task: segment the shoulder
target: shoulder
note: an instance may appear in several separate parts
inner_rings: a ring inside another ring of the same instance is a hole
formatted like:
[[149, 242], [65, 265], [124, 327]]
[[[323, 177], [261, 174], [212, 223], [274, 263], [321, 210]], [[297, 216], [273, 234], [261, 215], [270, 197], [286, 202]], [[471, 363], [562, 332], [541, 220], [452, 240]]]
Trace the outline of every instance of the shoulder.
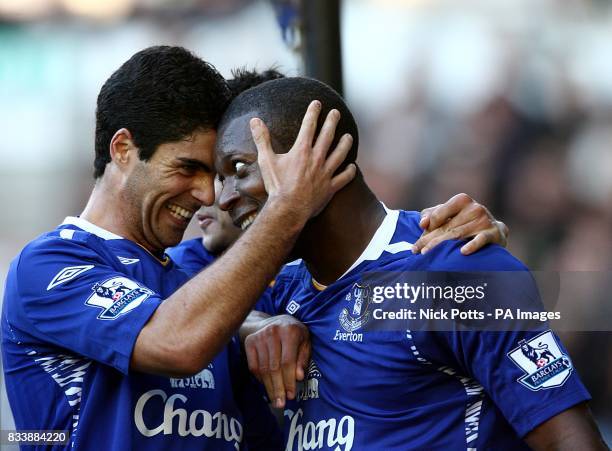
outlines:
[[471, 255], [464, 255], [459, 251], [466, 242], [455, 240], [450, 240], [440, 244], [423, 256], [423, 262], [428, 270], [441, 271], [528, 271], [528, 268], [519, 260], [504, 248], [498, 245], [488, 245]]
[[208, 265], [217, 258], [209, 252], [203, 245], [201, 238], [198, 238], [187, 240], [172, 248], [169, 248], [166, 252], [178, 266], [197, 271]]
[[397, 225], [396, 232], [407, 237], [418, 239], [424, 230], [419, 226], [419, 224], [421, 217], [420, 212], [414, 211], [399, 210], [398, 220]]
[[275, 278], [272, 287], [272, 297], [277, 301], [282, 300], [285, 294], [292, 293], [301, 286], [307, 273], [307, 269], [303, 261], [300, 259], [295, 261], [285, 264]]
[[104, 259], [107, 252], [104, 248], [104, 246], [95, 236], [83, 231], [66, 228], [60, 228], [44, 234], [27, 244], [17, 257], [20, 264], [33, 263], [40, 264], [46, 261], [51, 262], [55, 256], [60, 256], [76, 259]]
[[286, 283], [295, 280], [300, 279], [303, 275], [303, 273], [306, 269], [304, 262], [300, 259], [287, 263], [283, 266], [275, 278], [275, 284], [278, 284], [280, 282]]
[[176, 246], [173, 247], [166, 250], [167, 254], [174, 259], [181, 256], [185, 255], [187, 253], [197, 253], [201, 250], [207, 253], [203, 245], [201, 238], [194, 238], [192, 239], [183, 241]]
[[[488, 245], [477, 252], [468, 256], [461, 254], [460, 249], [466, 241], [456, 240], [449, 240], [441, 243], [426, 254], [420, 256], [420, 266], [424, 269], [442, 271], [481, 270], [502, 271], [524, 271], [528, 268], [503, 247], [496, 245]], [[405, 241], [413, 244], [421, 235], [423, 230], [419, 225], [420, 213], [416, 211], [408, 211], [400, 210], [395, 231], [392, 242]]]

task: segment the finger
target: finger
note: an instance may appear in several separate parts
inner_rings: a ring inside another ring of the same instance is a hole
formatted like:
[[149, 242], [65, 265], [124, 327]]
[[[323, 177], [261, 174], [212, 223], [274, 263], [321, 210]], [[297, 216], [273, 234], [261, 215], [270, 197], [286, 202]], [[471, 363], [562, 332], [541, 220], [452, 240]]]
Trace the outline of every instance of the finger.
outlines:
[[442, 205], [443, 204], [438, 204], [437, 206], [431, 207], [426, 208], [421, 211], [421, 218], [419, 224], [419, 226], [423, 229], [427, 229], [429, 226], [429, 217], [434, 210]]
[[460, 239], [476, 227], [472, 222], [455, 228], [449, 228], [445, 226], [427, 234], [423, 239], [425, 243], [421, 252], [424, 254], [428, 252], [443, 241], [456, 239]]
[[423, 245], [421, 253], [426, 253], [441, 242], [453, 239], [466, 239], [476, 235], [482, 232], [487, 233], [487, 239], [488, 241], [474, 249], [475, 250], [490, 242], [493, 242], [498, 236], [493, 232], [498, 230], [493, 226], [486, 228], [487, 222], [479, 218], [452, 228], [452, 220], [444, 226], [426, 234], [419, 239]]
[[252, 136], [257, 148], [258, 156], [265, 155], [263, 156], [268, 156], [274, 153], [271, 144], [269, 131], [267, 127], [261, 119], [257, 118], [252, 118], [249, 123]]
[[274, 171], [272, 166], [275, 156], [270, 140], [269, 130], [265, 124], [258, 118], [252, 118], [250, 122], [251, 133], [257, 149], [257, 161], [264, 183], [266, 190], [269, 194], [275, 185], [275, 181], [270, 178], [274, 176]]
[[261, 381], [264, 385], [267, 394], [272, 403], [274, 403], [275, 397], [274, 385], [273, 384], [268, 365], [269, 365], [269, 360], [267, 347], [264, 345], [257, 348], [258, 360], [259, 372]]
[[268, 372], [262, 376], [261, 382], [263, 383], [263, 384], [265, 388], [268, 398], [274, 407], [275, 407], [275, 397], [274, 399], [275, 394], [271, 376]]
[[262, 380], [261, 379], [259, 368], [258, 355], [256, 346], [254, 346], [252, 340], [248, 336], [245, 341], [245, 351], [249, 370], [258, 380]]
[[296, 379], [300, 381], [304, 380], [307, 370], [310, 359], [311, 353], [311, 344], [309, 339], [302, 342], [299, 348], [295, 375]]
[[434, 232], [428, 232], [424, 230], [418, 240], [412, 245], [412, 249], [411, 249], [413, 254], [418, 254], [421, 250], [427, 243], [429, 240], [428, 236]]
[[296, 390], [296, 367], [298, 355], [296, 345], [283, 345], [282, 352], [281, 361], [282, 377], [287, 399], [294, 399]]
[[339, 141], [336, 147], [329, 155], [326, 160], [324, 165], [324, 169], [327, 173], [332, 174], [338, 169], [345, 160], [352, 147], [353, 141], [353, 137], [349, 134], [345, 134]]
[[438, 244], [443, 241], [449, 239], [449, 234], [448, 229], [444, 228], [438, 228], [431, 232], [426, 233], [419, 238], [420, 244], [420, 250], [421, 254], [425, 254]]
[[318, 157], [321, 161], [325, 160], [327, 154], [334, 138], [337, 125], [340, 119], [340, 114], [338, 110], [332, 109], [328, 114], [317, 138], [313, 149], [316, 157]]
[[464, 255], [469, 255], [475, 252], [480, 249], [487, 244], [491, 242], [491, 237], [489, 232], [483, 231], [477, 235], [461, 248], [461, 253]]
[[454, 196], [442, 205], [437, 207], [429, 216], [429, 221], [430, 221], [428, 230], [432, 230], [437, 228], [446, 223], [451, 218], [455, 216], [470, 203], [474, 200], [465, 193], [461, 193]]
[[272, 386], [272, 395], [271, 399], [275, 408], [283, 408], [285, 405], [285, 389], [283, 381], [283, 376], [281, 370], [269, 372]]
[[332, 194], [334, 194], [340, 190], [345, 186], [351, 181], [353, 180], [357, 172], [357, 168], [355, 164], [351, 163], [341, 172], [333, 177], [331, 183]]
[[267, 346], [264, 343], [264, 345], [257, 347], [257, 357], [258, 371], [262, 380], [263, 380], [264, 376], [269, 373], [269, 359]]
[[268, 365], [273, 394], [271, 399], [275, 408], [280, 408], [284, 407], [285, 401], [285, 391], [281, 369], [281, 354], [280, 343], [276, 336], [274, 336], [267, 340], [268, 348]]
[[504, 223], [500, 221], [495, 221], [495, 224], [497, 228], [500, 235], [500, 239], [496, 242], [499, 244], [504, 247], [506, 247], [508, 242], [509, 230], [508, 226]]
[[316, 129], [318, 117], [321, 110], [321, 104], [318, 100], [314, 100], [309, 105], [305, 114], [293, 148], [311, 147]]
[[491, 223], [487, 216], [479, 214], [482, 210], [476, 205], [462, 208], [456, 215], [451, 218], [444, 224], [443, 228], [447, 230], [461, 230], [457, 236], [457, 237], [466, 238], [474, 236], [481, 231], [491, 227]]

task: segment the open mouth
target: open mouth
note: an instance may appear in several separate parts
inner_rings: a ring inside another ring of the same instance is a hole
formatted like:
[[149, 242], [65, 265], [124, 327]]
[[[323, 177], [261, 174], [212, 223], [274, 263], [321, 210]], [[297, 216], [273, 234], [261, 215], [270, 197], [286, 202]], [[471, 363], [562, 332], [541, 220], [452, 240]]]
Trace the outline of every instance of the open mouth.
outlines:
[[187, 222], [194, 216], [194, 211], [191, 211], [177, 205], [169, 203], [165, 207], [170, 211], [171, 215], [177, 219], [187, 221]]
[[253, 222], [257, 215], [257, 212], [253, 212], [244, 219], [243, 219], [239, 222], [239, 226], [243, 231], [247, 229]]

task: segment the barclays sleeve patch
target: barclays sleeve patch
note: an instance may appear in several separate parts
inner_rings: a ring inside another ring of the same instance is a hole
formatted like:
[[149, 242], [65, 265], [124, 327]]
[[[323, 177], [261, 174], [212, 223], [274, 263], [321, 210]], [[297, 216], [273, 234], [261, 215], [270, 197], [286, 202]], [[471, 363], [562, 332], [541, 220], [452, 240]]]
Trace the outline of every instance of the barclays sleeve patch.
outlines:
[[133, 310], [144, 302], [147, 298], [151, 296], [154, 292], [125, 277], [117, 276], [104, 281], [95, 283], [91, 288], [93, 292], [84, 304], [89, 306], [101, 308], [103, 310], [98, 314], [98, 319], [107, 320], [113, 320]]
[[537, 391], [562, 386], [567, 380], [573, 371], [573, 366], [569, 357], [562, 352], [553, 333], [549, 330], [540, 334], [533, 338], [519, 341], [519, 346], [507, 354], [507, 355], [525, 374], [516, 380], [530, 390]]

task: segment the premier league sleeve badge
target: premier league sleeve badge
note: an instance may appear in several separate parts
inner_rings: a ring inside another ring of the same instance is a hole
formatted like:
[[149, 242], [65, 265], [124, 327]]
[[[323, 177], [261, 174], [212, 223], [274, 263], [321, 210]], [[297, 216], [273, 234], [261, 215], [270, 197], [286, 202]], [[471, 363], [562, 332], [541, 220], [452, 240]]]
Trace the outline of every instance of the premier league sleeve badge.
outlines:
[[508, 353], [508, 357], [520, 368], [526, 373], [516, 380], [530, 390], [535, 391], [562, 386], [572, 373], [573, 366], [569, 357], [562, 352], [551, 330], [549, 330], [529, 340], [520, 340], [517, 348]]

